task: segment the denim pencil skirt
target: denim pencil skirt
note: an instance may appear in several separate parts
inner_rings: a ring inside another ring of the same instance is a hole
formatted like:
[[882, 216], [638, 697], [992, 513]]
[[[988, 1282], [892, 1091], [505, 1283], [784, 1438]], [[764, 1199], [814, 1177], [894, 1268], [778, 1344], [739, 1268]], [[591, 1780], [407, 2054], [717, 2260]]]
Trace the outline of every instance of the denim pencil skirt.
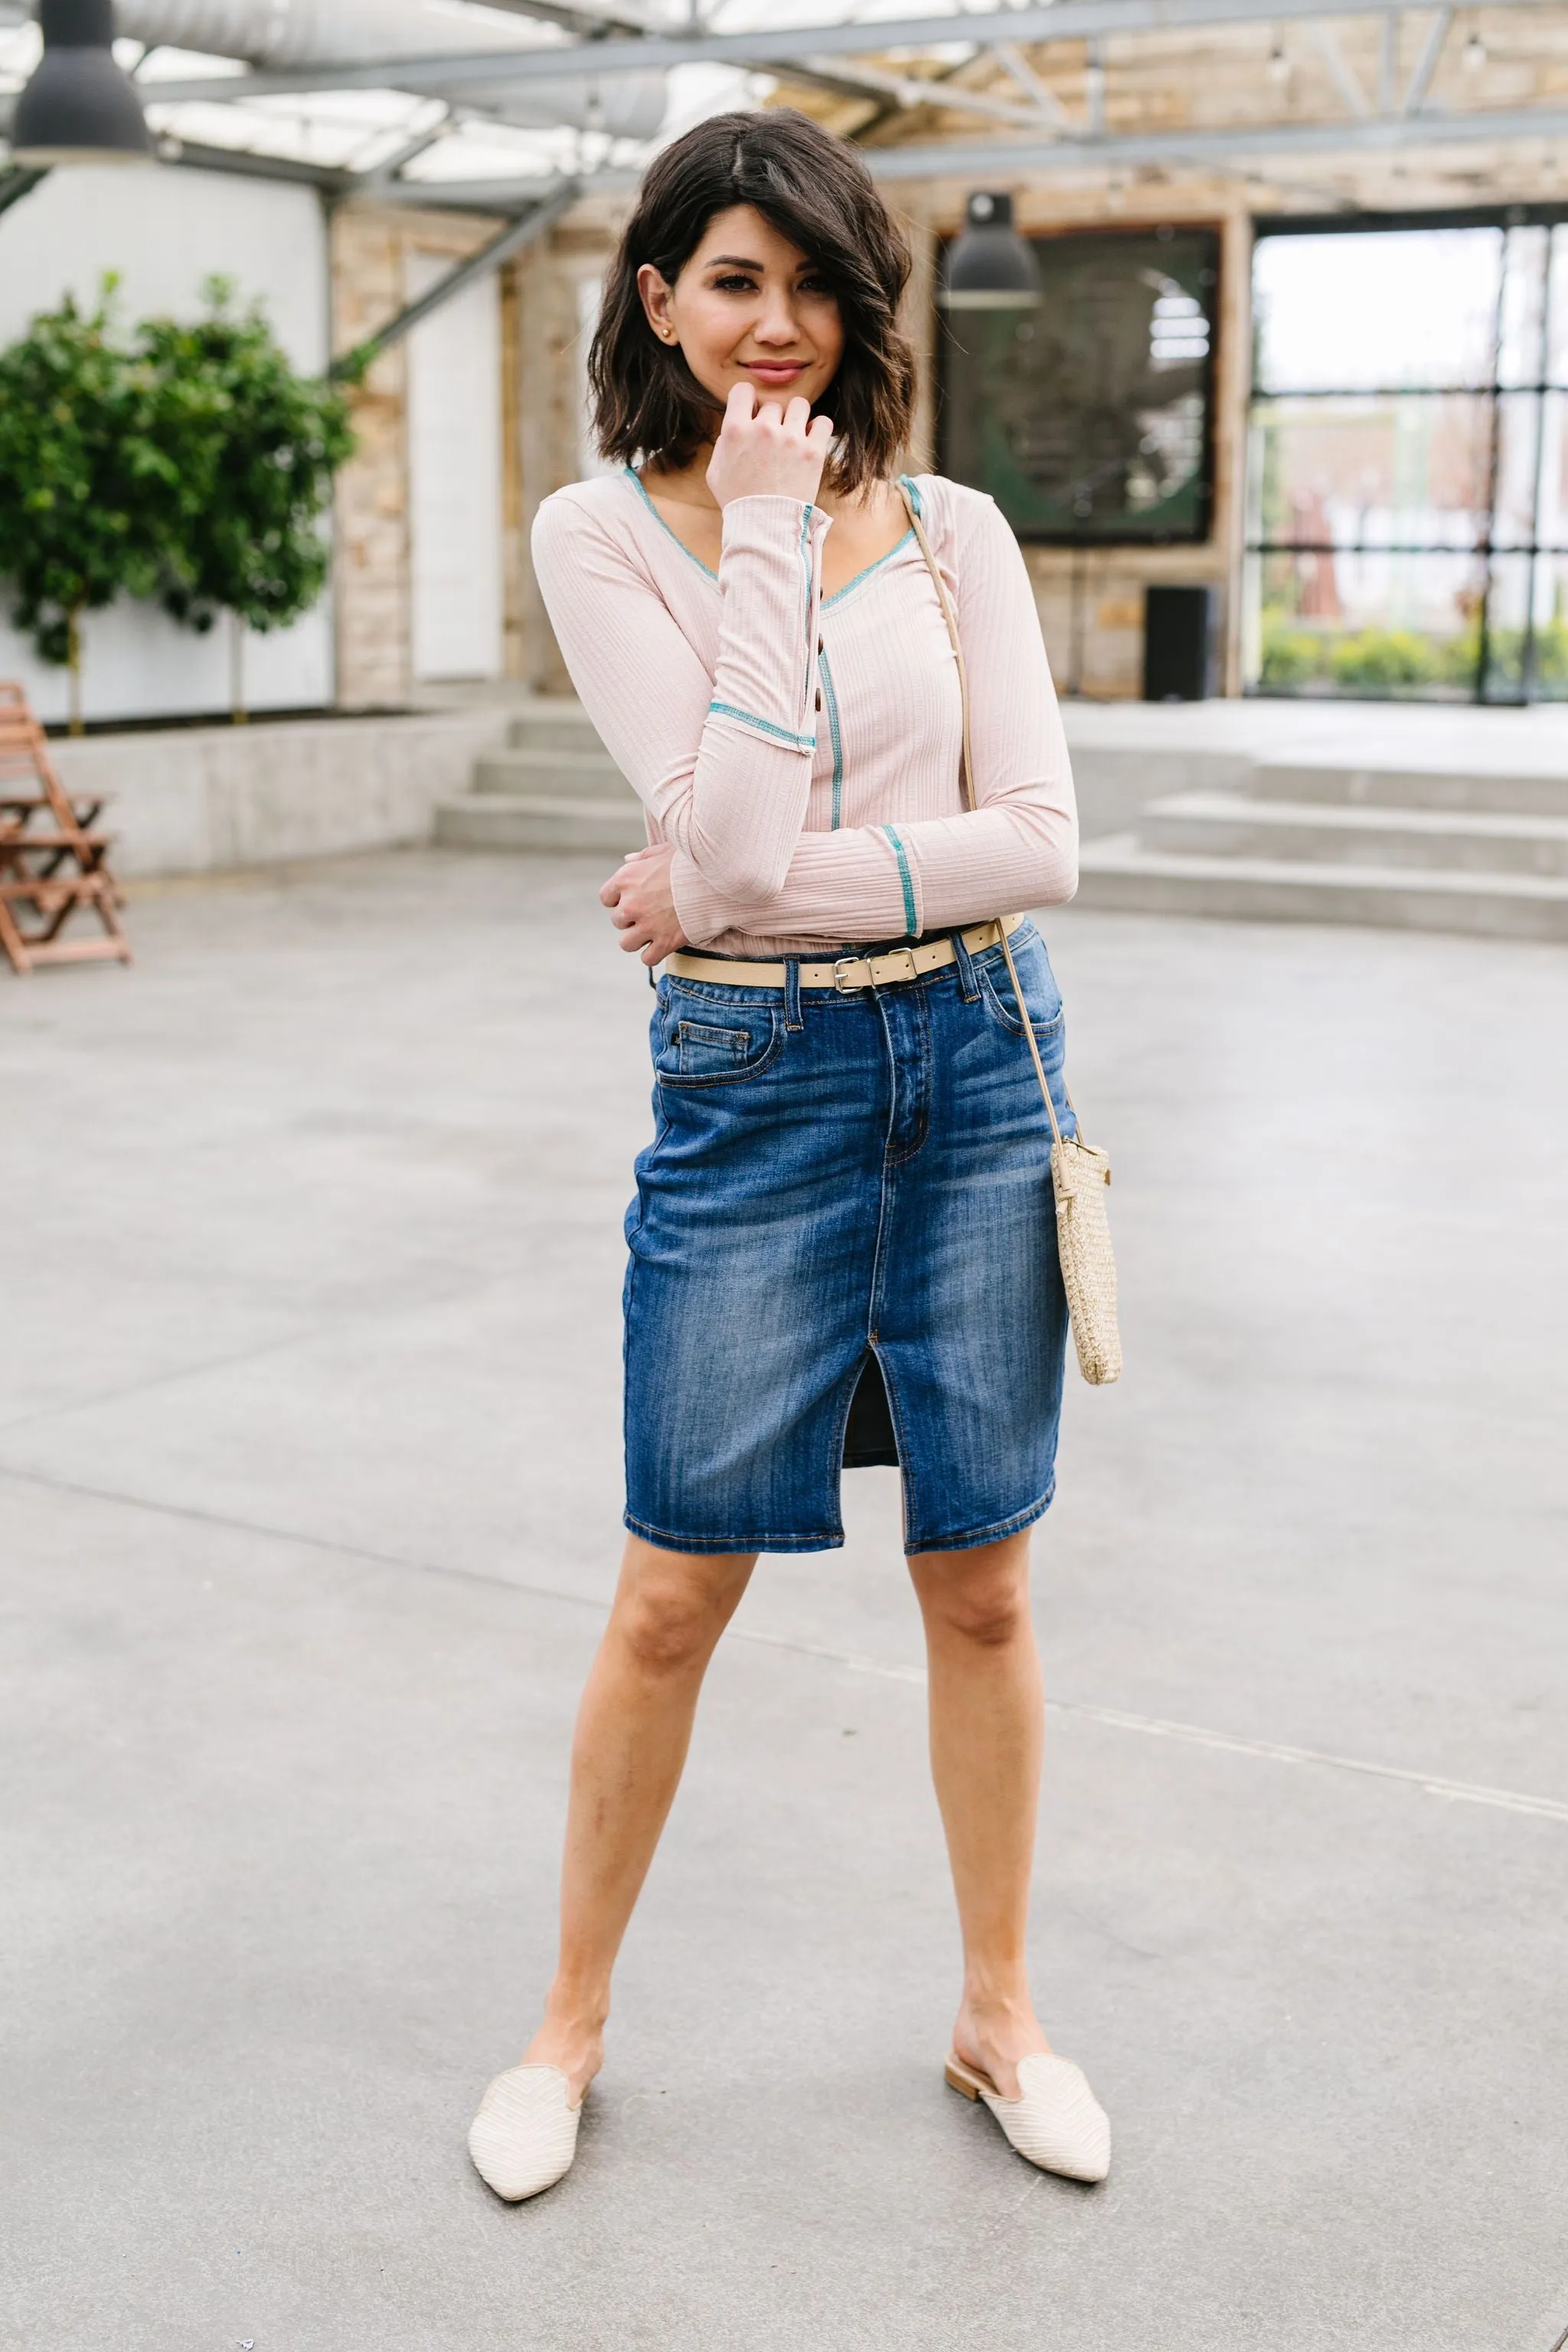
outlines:
[[[626, 1438], [628, 1528], [657, 1546], [695, 1553], [816, 1551], [842, 1544], [841, 1468], [893, 1461], [901, 1468], [906, 1551], [973, 1548], [1024, 1528], [1051, 1502], [1068, 1327], [1049, 1177], [1050, 1129], [1000, 945], [973, 955], [958, 939], [956, 961], [918, 979], [863, 992], [741, 987], [714, 981], [661, 975], [651, 1030], [657, 1133], [636, 1164], [637, 1196], [626, 1216]], [[1063, 1133], [1074, 1131], [1062, 1085], [1063, 1007], [1043, 940], [1027, 922], [1009, 940]]]

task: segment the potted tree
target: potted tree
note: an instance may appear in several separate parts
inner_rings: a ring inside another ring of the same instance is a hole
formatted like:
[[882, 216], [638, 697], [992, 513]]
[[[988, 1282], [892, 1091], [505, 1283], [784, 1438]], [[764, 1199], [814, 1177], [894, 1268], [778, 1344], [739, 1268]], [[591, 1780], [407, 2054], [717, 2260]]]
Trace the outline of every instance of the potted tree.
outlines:
[[150, 404], [146, 427], [173, 510], [158, 582], [162, 603], [174, 616], [199, 631], [210, 628], [220, 611], [229, 616], [231, 709], [237, 721], [247, 716], [243, 660], [246, 628], [266, 631], [287, 625], [314, 604], [326, 583], [331, 556], [320, 525], [331, 499], [334, 474], [354, 447], [346, 394], [332, 383], [298, 374], [274, 337], [259, 303], [237, 313], [230, 282], [214, 278], [205, 286], [207, 313], [193, 324], [161, 317], [142, 323], [136, 351]]
[[82, 617], [119, 596], [153, 593], [160, 575], [169, 464], [148, 432], [147, 387], [111, 335], [112, 278], [105, 279], [97, 309], [86, 313], [68, 296], [57, 310], [36, 316], [25, 336], [0, 352], [0, 573], [10, 585], [14, 622], [32, 636], [41, 657], [70, 671], [70, 731], [81, 731]]

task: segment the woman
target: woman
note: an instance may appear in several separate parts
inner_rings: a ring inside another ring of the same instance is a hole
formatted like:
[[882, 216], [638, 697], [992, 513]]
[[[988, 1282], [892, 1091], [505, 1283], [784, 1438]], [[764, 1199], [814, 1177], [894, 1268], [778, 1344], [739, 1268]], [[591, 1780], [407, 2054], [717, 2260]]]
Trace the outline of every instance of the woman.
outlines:
[[[1031, 2001], [1024, 1951], [1042, 1734], [1042, 1691], [1026, 1594], [1029, 1527], [1050, 1505], [1067, 1321], [1050, 1212], [1049, 1130], [1001, 947], [1003, 909], [1067, 899], [1076, 885], [1076, 823], [1068, 759], [1025, 566], [991, 500], [932, 476], [901, 488], [893, 469], [910, 422], [914, 367], [894, 320], [910, 268], [905, 246], [854, 151], [799, 114], [782, 110], [710, 119], [655, 161], [611, 273], [589, 367], [602, 449], [625, 467], [546, 499], [532, 534], [536, 572], [572, 679], [610, 752], [647, 804], [650, 838], [602, 891], [626, 949], [664, 968], [653, 1024], [658, 1132], [637, 1163], [626, 1297], [626, 1548], [618, 1590], [576, 1723], [557, 1973], [526, 2059], [489, 2085], [469, 2139], [478, 2170], [506, 2199], [537, 2194], [570, 2166], [582, 2099], [600, 2064], [613, 1965], [680, 1775], [703, 1672], [760, 1553], [838, 1546], [841, 1465], [896, 1461], [903, 1473], [905, 1547], [929, 1643], [931, 1756], [963, 1934], [964, 1978], [946, 2077], [989, 2105], [1023, 2155], [1082, 2180], [1105, 2177], [1110, 2129], [1078, 2067], [1051, 2053]], [[1061, 1004], [1042, 943], [1016, 915], [1007, 930], [1044, 1065], [1060, 1090]], [[972, 688], [974, 813], [963, 811], [960, 680], [922, 531], [951, 597]]]

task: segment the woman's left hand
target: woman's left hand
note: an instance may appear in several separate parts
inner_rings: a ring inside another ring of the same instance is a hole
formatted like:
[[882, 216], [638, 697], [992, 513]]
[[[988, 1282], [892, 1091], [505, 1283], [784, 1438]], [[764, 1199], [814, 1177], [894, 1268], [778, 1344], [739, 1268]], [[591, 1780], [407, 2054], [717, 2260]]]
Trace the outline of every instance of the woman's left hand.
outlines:
[[626, 952], [640, 951], [640, 961], [651, 967], [688, 943], [675, 908], [669, 877], [675, 849], [666, 843], [632, 852], [600, 890], [601, 902], [611, 910], [612, 920], [621, 932], [620, 946]]

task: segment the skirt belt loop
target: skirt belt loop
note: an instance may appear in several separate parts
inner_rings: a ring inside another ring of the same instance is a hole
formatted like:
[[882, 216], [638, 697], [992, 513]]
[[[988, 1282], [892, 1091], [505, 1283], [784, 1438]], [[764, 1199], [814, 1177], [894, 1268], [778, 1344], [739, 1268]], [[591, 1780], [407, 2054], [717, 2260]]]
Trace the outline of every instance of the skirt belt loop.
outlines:
[[786, 1032], [802, 1030], [804, 1025], [801, 1013], [800, 991], [800, 963], [797, 958], [785, 959], [785, 975], [784, 997], [784, 1027]]

